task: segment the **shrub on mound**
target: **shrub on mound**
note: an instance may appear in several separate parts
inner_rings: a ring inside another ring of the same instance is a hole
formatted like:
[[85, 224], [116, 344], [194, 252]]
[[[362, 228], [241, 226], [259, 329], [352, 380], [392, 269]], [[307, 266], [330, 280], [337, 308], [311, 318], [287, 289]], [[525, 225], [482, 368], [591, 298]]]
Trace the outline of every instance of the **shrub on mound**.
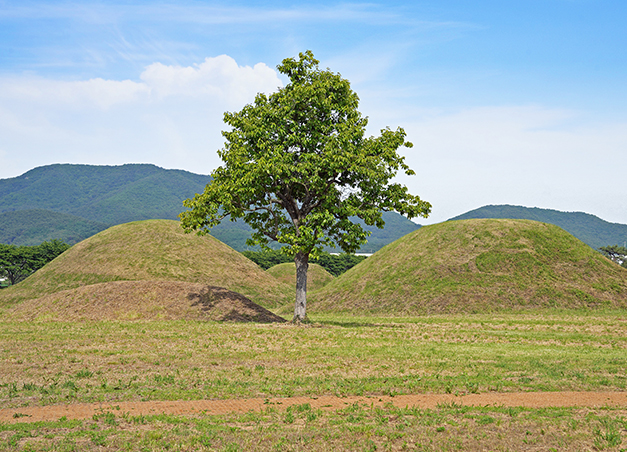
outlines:
[[41, 297], [49, 294], [95, 284], [114, 281], [181, 281], [221, 287], [237, 292], [266, 307], [276, 307], [292, 300], [292, 288], [272, 278], [251, 261], [213, 237], [184, 233], [176, 220], [148, 220], [117, 225], [99, 233], [77, 244], [21, 283], [0, 292], [0, 306], [7, 307], [19, 301]]
[[452, 221], [424, 227], [392, 243], [330, 283], [310, 298], [310, 312], [333, 311], [366, 311], [388, 314], [414, 314], [480, 312], [527, 309], [536, 307], [585, 308], [603, 307], [622, 308], [627, 307], [627, 271], [609, 260], [557, 226], [526, 220], [486, 220]]

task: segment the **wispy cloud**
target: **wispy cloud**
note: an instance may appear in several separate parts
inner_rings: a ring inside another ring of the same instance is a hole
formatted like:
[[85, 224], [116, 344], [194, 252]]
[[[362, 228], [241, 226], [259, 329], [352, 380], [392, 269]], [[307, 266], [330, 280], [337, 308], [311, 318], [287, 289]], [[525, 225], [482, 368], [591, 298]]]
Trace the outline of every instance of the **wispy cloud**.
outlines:
[[394, 8], [384, 3], [340, 3], [328, 5], [298, 5], [286, 8], [251, 6], [226, 6], [207, 5], [199, 2], [185, 3], [169, 3], [137, 2], [133, 4], [65, 2], [53, 3], [46, 1], [21, 1], [19, 2], [6, 2], [0, 10], [0, 19], [65, 19], [100, 25], [121, 23], [125, 21], [156, 22], [178, 22], [208, 25], [223, 25], [288, 22], [359, 22], [380, 25], [408, 25], [425, 28], [445, 28], [468, 27], [470, 24], [452, 21], [418, 20], [405, 14], [405, 8]]

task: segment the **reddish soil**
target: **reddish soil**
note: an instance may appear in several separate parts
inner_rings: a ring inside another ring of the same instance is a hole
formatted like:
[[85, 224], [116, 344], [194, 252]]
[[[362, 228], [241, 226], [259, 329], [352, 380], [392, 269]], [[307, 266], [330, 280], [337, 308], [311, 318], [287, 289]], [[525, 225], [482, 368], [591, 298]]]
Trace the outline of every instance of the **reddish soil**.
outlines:
[[225, 400], [167, 401], [99, 403], [0, 409], [0, 423], [53, 421], [65, 416], [68, 419], [87, 419], [102, 412], [127, 413], [131, 416], [165, 414], [185, 415], [192, 414], [207, 414], [214, 415], [260, 411], [269, 406], [285, 409], [290, 406], [308, 403], [313, 408], [336, 410], [356, 403], [368, 406], [382, 406], [390, 403], [398, 407], [436, 408], [440, 404], [451, 404], [481, 406], [516, 406], [532, 408], [559, 407], [627, 407], [627, 392], [551, 392], [547, 393], [494, 393], [457, 395], [445, 394], [425, 394], [390, 396], [361, 396], [339, 397], [332, 396], [310, 397], [237, 399]]

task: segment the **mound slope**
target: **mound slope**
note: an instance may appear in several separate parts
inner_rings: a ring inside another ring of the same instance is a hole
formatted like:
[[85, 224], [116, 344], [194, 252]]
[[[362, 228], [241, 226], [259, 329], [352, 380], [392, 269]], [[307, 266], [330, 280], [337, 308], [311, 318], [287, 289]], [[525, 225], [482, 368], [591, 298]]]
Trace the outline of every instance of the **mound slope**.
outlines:
[[[307, 291], [315, 291], [320, 289], [335, 278], [323, 267], [318, 264], [309, 264], [309, 267], [307, 275]], [[280, 281], [293, 287], [295, 287], [296, 281], [296, 268], [294, 263], [282, 263], [269, 268], [266, 272]]]
[[557, 226], [526, 220], [479, 219], [447, 222], [424, 227], [390, 244], [333, 281], [311, 297], [310, 311], [352, 311], [361, 310], [390, 314], [408, 314], [482, 312], [527, 309], [537, 307], [591, 308], [596, 307], [627, 307], [627, 270], [613, 263]]
[[174, 319], [269, 323], [285, 322], [285, 320], [240, 294], [224, 288], [200, 284], [174, 281], [116, 281], [107, 283], [96, 284], [50, 294], [40, 298], [26, 301], [15, 306], [5, 313], [5, 318], [16, 320], [56, 320], [63, 321], [94, 320], [170, 320]]
[[267, 307], [275, 307], [291, 300], [292, 289], [268, 275], [251, 261], [218, 240], [209, 236], [200, 237], [194, 234], [185, 234], [176, 220], [149, 220], [118, 225], [101, 232], [77, 244], [21, 283], [0, 292], [0, 305], [8, 306], [24, 300], [39, 298], [47, 295], [100, 283], [116, 281], [177, 281], [222, 287], [242, 294], [257, 303]]

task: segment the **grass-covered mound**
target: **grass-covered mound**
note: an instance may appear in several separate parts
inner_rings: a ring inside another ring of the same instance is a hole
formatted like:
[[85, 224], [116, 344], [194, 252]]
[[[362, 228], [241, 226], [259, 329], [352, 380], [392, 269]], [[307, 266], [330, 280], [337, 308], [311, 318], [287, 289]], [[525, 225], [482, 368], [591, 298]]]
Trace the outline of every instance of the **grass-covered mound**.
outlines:
[[[320, 265], [310, 263], [309, 266], [307, 276], [307, 288], [308, 292], [319, 290], [333, 280], [334, 277]], [[296, 281], [296, 268], [294, 263], [282, 263], [269, 268], [266, 272], [280, 281], [293, 287], [295, 287]]]
[[0, 292], [0, 307], [8, 307], [20, 301], [44, 297], [50, 294], [90, 285], [115, 281], [177, 281], [223, 287], [242, 294], [264, 307], [276, 307], [292, 299], [292, 288], [272, 278], [251, 261], [213, 237], [208, 236], [200, 237], [194, 234], [185, 234], [176, 220], [149, 220], [118, 225], [101, 232], [77, 244], [21, 283]]
[[196, 283], [190, 283], [175, 281], [115, 281], [86, 286], [54, 293], [18, 304], [4, 313], [4, 319], [23, 321], [42, 320], [71, 321], [133, 320], [201, 320], [268, 323], [279, 323], [285, 320], [240, 294], [223, 288]]
[[606, 307], [627, 308], [627, 271], [604, 257], [557, 226], [526, 220], [485, 220], [452, 221], [424, 227], [388, 245], [326, 286], [310, 298], [310, 312], [337, 311], [370, 312], [389, 314], [412, 314], [478, 312], [528, 309], [537, 307], [580, 308]]

